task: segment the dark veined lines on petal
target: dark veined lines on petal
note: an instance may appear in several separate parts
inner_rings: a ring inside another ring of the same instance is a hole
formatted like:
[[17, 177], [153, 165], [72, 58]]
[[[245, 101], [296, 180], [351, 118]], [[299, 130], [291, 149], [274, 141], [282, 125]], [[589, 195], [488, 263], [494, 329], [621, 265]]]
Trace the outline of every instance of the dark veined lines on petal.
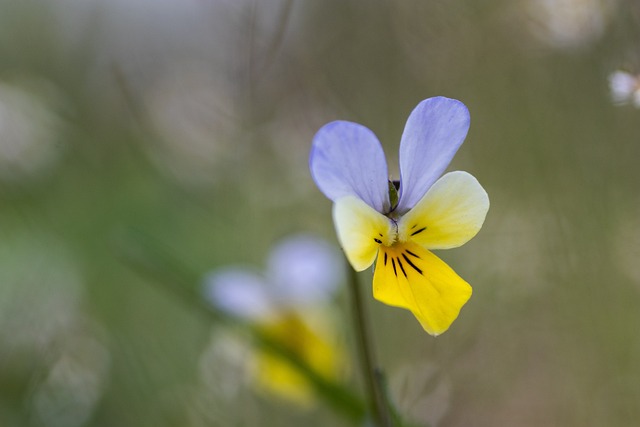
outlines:
[[[400, 257], [395, 258], [391, 258], [395, 277], [398, 277], [398, 273], [396, 265], [400, 267], [400, 269], [405, 277], [405, 278], [409, 277], [404, 267], [404, 265]], [[405, 253], [400, 254], [404, 259], [418, 274], [423, 275], [423, 270], [416, 265]], [[414, 257], [418, 259], [422, 259], [418, 255], [408, 250], [404, 251]], [[387, 254], [385, 251], [384, 265], [387, 266]]]
[[407, 249], [406, 252], [416, 258], [421, 259], [420, 256]]
[[405, 278], [407, 278], [407, 274], [401, 261], [399, 257], [397, 258], [398, 264], [399, 265], [401, 269], [403, 274], [404, 274]]
[[[402, 256], [409, 265], [420, 274], [422, 275], [423, 274], [422, 270], [418, 267], [403, 253]], [[417, 255], [414, 254], [409, 251], [406, 251], [412, 255], [417, 257], [418, 259]]]
[[[422, 232], [427, 229], [426, 225], [425, 227], [423, 227], [417, 230], [412, 233], [411, 232], [411, 236], [414, 236]], [[412, 229], [416, 227], [415, 224], [413, 228], [412, 226]]]
[[[381, 244], [382, 244], [382, 242], [379, 238], [375, 238], [375, 236], [373, 239], [376, 243]], [[378, 233], [380, 237], [382, 237], [384, 236], [380, 233]]]

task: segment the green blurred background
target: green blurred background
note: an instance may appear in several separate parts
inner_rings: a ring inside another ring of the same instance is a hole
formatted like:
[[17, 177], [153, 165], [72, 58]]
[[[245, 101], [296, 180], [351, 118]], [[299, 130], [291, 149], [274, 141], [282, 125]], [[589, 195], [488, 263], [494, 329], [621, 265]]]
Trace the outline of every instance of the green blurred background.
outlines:
[[[322, 403], [307, 409], [255, 392], [212, 345], [220, 341], [220, 331], [202, 311], [178, 295], [180, 286], [197, 291], [199, 278], [213, 268], [240, 263], [263, 267], [270, 247], [280, 238], [299, 231], [318, 234], [337, 245], [330, 216], [331, 203], [316, 189], [308, 173], [308, 153], [315, 130], [332, 119], [352, 120], [372, 128], [384, 145], [392, 175], [397, 177], [397, 147], [408, 112], [422, 99], [442, 95], [462, 100], [471, 109], [471, 132], [450, 168], [472, 172], [489, 192], [492, 205], [482, 232], [463, 248], [438, 254], [474, 286], [474, 295], [450, 331], [435, 339], [425, 334], [410, 313], [379, 304], [370, 297], [370, 271], [361, 275], [380, 361], [389, 379], [391, 392], [401, 411], [422, 426], [629, 426], [640, 424], [640, 109], [612, 105], [607, 78], [615, 69], [640, 72], [640, 7], [636, 1], [560, 0], [251, 1], [247, 0], [5, 0], [0, 3], [0, 426], [160, 426], [349, 425]], [[342, 294], [337, 301], [349, 350], [352, 346], [347, 298]], [[359, 390], [358, 370], [352, 362], [345, 384]]]

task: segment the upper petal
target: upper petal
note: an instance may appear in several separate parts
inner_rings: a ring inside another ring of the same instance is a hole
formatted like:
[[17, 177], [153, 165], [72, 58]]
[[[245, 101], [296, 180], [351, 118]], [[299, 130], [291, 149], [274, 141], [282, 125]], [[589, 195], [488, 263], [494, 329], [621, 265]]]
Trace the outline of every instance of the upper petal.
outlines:
[[318, 187], [327, 197], [333, 201], [348, 195], [356, 196], [379, 212], [387, 212], [390, 208], [388, 192], [388, 175], [386, 162], [383, 150], [377, 138], [371, 130], [359, 124], [345, 121], [334, 121], [322, 127], [315, 135], [310, 156], [310, 167], [312, 176]]
[[446, 249], [460, 246], [468, 241], [478, 233], [482, 226], [489, 208], [490, 203], [487, 193], [475, 178], [467, 172], [457, 171], [445, 174], [435, 183], [418, 203], [405, 215], [401, 218], [398, 224], [398, 235], [400, 242], [412, 241], [430, 249]]
[[390, 244], [394, 241], [396, 232], [395, 227], [388, 218], [376, 211], [361, 200], [353, 196], [349, 196], [338, 199], [334, 205], [333, 218], [338, 238], [348, 260], [355, 270], [361, 271], [369, 267], [375, 259], [380, 244]]
[[336, 247], [313, 235], [298, 234], [287, 238], [276, 245], [269, 255], [267, 266], [267, 274], [274, 289], [275, 296], [281, 305], [317, 304], [330, 298], [339, 285], [343, 282], [343, 259]]
[[437, 97], [424, 100], [413, 110], [408, 119], [402, 136], [399, 155], [401, 180], [400, 197], [396, 211], [401, 214], [412, 208], [422, 197], [448, 166], [467, 134], [470, 122], [470, 116], [467, 108], [462, 102], [444, 97]]

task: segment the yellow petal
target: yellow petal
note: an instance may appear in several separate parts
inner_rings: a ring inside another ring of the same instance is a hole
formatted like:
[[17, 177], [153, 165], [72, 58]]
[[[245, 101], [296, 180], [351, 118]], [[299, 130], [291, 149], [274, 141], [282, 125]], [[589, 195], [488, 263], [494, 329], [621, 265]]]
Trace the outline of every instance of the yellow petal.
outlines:
[[353, 196], [347, 196], [337, 200], [334, 205], [333, 212], [333, 217], [339, 241], [350, 263], [356, 271], [361, 271], [369, 267], [375, 259], [380, 244], [390, 244], [394, 241], [396, 233], [395, 224], [389, 219], [375, 210], [360, 199]]
[[461, 278], [445, 263], [429, 251], [417, 244], [409, 242], [407, 243], [398, 243], [390, 247], [381, 246], [375, 270], [373, 282], [373, 292], [375, 298], [386, 304], [403, 308], [410, 310], [420, 322], [425, 331], [432, 335], [436, 336], [446, 331], [459, 314], [460, 310], [470, 297], [472, 292], [470, 285]]
[[[343, 363], [344, 355], [334, 331], [330, 313], [322, 311], [311, 310], [305, 312], [303, 316], [295, 312], [284, 313], [261, 326], [264, 332], [287, 347], [291, 351], [301, 358], [311, 368], [323, 377], [332, 380], [337, 380], [339, 373], [339, 368]], [[284, 359], [267, 351], [260, 351], [256, 356], [256, 380], [260, 389], [304, 406], [309, 406], [314, 403], [314, 395], [312, 387], [306, 378], [297, 369]]]
[[261, 391], [272, 394], [305, 407], [309, 407], [314, 401], [313, 392], [305, 377], [300, 374], [293, 366], [279, 357], [266, 352], [262, 352], [257, 355], [256, 364], [257, 384]]
[[489, 208], [489, 201], [487, 193], [473, 176], [465, 172], [457, 171], [446, 174], [438, 180], [415, 206], [401, 218], [398, 224], [398, 236], [400, 242], [413, 241], [429, 249], [447, 249], [460, 246], [468, 241], [476, 235], [482, 226]]

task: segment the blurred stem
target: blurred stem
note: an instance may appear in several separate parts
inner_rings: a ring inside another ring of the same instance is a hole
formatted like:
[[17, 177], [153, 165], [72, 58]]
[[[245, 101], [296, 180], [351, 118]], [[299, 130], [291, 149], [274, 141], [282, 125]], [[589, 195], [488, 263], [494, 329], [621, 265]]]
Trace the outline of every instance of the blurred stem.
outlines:
[[133, 269], [151, 279], [153, 283], [161, 285], [162, 289], [170, 291], [199, 313], [216, 322], [239, 327], [251, 335], [262, 348], [284, 359], [299, 371], [309, 382], [318, 394], [335, 410], [352, 421], [358, 423], [365, 417], [366, 411], [362, 399], [349, 389], [320, 375], [302, 358], [281, 342], [250, 323], [242, 322], [214, 308], [202, 298], [199, 287], [193, 286], [200, 283], [201, 277], [182, 264], [156, 241], [144, 234], [128, 228], [119, 237], [116, 242], [118, 254]]
[[369, 403], [371, 407], [371, 412], [376, 425], [380, 427], [392, 427], [391, 416], [383, 388], [382, 371], [377, 368], [371, 336], [369, 330], [364, 306], [358, 281], [357, 273], [347, 264], [350, 291], [352, 296], [352, 306], [355, 326], [358, 343], [361, 368], [369, 396]]

